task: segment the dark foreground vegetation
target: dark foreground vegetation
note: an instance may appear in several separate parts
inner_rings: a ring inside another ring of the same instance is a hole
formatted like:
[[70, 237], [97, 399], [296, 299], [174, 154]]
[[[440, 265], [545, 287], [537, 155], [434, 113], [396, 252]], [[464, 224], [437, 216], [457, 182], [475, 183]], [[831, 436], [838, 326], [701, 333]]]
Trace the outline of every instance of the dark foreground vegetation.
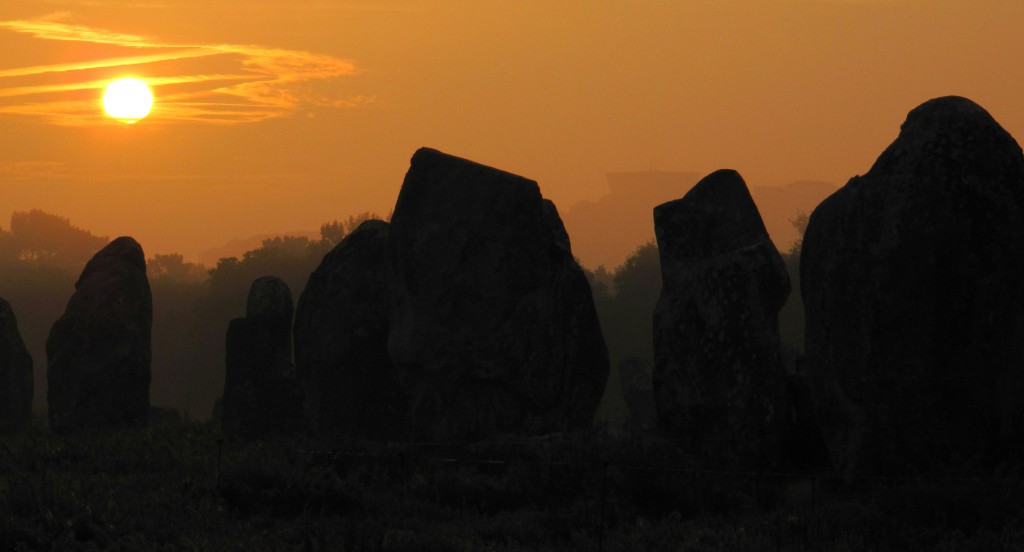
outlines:
[[221, 442], [217, 426], [164, 414], [146, 429], [59, 438], [38, 426], [3, 441], [0, 457], [0, 550], [420, 550], [424, 551], [601, 550], [615, 551], [650, 550], [1024, 550], [1024, 480], [1012, 469], [979, 479], [953, 473], [912, 479], [867, 479], [846, 483], [821, 475], [726, 473], [700, 466], [657, 437], [602, 432], [512, 441], [497, 439], [471, 445], [353, 443], [329, 450], [304, 440]]

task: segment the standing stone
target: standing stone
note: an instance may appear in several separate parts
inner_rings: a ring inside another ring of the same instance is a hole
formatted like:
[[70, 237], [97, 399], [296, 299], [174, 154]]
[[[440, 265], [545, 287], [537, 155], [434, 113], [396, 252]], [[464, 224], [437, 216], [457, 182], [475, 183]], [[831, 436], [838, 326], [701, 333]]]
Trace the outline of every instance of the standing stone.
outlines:
[[388, 244], [390, 323], [387, 349], [409, 403], [409, 420], [418, 435], [439, 438], [475, 438], [498, 432], [543, 433], [590, 426], [608, 376], [609, 362], [588, 282], [572, 256], [569, 240], [553, 203], [543, 199], [534, 181], [425, 148], [414, 155], [393, 213]]
[[140, 426], [148, 422], [151, 351], [152, 301], [143, 250], [131, 237], [119, 237], [102, 249], [88, 262], [81, 275], [63, 316], [53, 325], [46, 343], [49, 417], [51, 429], [62, 432], [109, 427]]
[[769, 467], [779, 460], [782, 425], [785, 421], [785, 374], [778, 331], [778, 315], [790, 291], [788, 274], [741, 176], [733, 170], [720, 170], [707, 176], [682, 198], [654, 208], [654, 224], [660, 254], [663, 286], [654, 317], [655, 348], [654, 391], [660, 425], [670, 434], [687, 441], [691, 448], [717, 464]]
[[656, 414], [653, 391], [653, 369], [651, 364], [648, 360], [637, 357], [628, 357], [617, 363], [623, 396], [629, 411], [628, 426], [634, 431], [650, 429], [655, 425]]
[[387, 355], [388, 307], [385, 260], [389, 224], [379, 220], [367, 220], [331, 250], [312, 274], [298, 302], [294, 332], [297, 372], [304, 391], [307, 414], [315, 431], [325, 437], [336, 435], [379, 438], [398, 438], [403, 436], [405, 405], [395, 372]]
[[24, 427], [30, 422], [33, 393], [33, 366], [32, 359], [20, 335], [16, 318], [8, 302], [0, 297], [0, 431], [14, 431]]
[[809, 377], [833, 464], [844, 474], [885, 474], [972, 461], [994, 461], [1007, 456], [1007, 445], [1021, 444], [1021, 421], [1024, 410], [1024, 186], [1024, 159], [1020, 146], [983, 108], [964, 98], [946, 97], [928, 101], [910, 112], [898, 136], [863, 177], [854, 177], [812, 213], [803, 244], [801, 271], [807, 322], [806, 350]]
[[293, 305], [290, 290], [280, 278], [267, 276], [256, 279], [250, 287], [245, 317], [230, 320], [226, 337], [226, 363], [224, 395], [222, 401], [222, 424], [225, 434], [247, 437], [257, 437], [271, 434], [295, 431], [302, 426], [302, 401], [292, 363], [292, 334]]

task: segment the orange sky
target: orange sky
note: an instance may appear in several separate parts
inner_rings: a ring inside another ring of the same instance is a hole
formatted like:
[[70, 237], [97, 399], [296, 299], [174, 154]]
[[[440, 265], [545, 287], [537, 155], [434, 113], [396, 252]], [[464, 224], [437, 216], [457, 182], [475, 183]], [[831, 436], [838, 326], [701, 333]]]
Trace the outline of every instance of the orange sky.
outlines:
[[[238, 236], [317, 228], [321, 222], [366, 210], [389, 212], [415, 148], [429, 146], [538, 180], [544, 193], [562, 208], [606, 194], [605, 172], [649, 169], [708, 172], [723, 167], [738, 169], [751, 186], [784, 184], [798, 179], [842, 182], [866, 169], [895, 136], [906, 112], [929, 97], [962, 94], [984, 105], [1015, 137], [1024, 137], [1024, 3], [1019, 0], [553, 0], [317, 1], [277, 0], [11, 0], [0, 6], [0, 222], [5, 227], [12, 211], [40, 207], [102, 235], [134, 234], [149, 254], [179, 252], [189, 256]], [[128, 74], [152, 80], [157, 103], [150, 117], [130, 127], [104, 117], [99, 106], [103, 83]]]

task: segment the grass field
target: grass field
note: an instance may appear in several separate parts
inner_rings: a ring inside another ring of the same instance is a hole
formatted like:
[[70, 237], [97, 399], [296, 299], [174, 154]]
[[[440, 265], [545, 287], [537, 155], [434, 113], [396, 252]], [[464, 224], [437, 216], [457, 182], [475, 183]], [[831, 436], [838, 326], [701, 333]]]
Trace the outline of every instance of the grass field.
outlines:
[[688, 458], [671, 443], [654, 437], [594, 432], [521, 441], [497, 440], [471, 445], [351, 443], [329, 447], [300, 438], [274, 441], [222, 442], [216, 425], [164, 416], [148, 428], [59, 438], [39, 425], [23, 433], [0, 438], [0, 550], [251, 550], [538, 551], [897, 550], [1024, 550], [1024, 483], [1000, 473], [998, 480], [945, 479], [883, 480], [844, 484], [823, 474], [795, 475], [717, 472]]

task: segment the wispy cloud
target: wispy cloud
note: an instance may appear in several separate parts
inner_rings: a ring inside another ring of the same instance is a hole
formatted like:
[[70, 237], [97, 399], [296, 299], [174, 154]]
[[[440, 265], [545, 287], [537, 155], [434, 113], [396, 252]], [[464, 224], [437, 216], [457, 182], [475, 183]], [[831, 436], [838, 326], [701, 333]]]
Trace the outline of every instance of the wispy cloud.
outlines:
[[[348, 12], [420, 13], [426, 11], [422, 5], [410, 5], [408, 1], [399, 1], [385, 2], [381, 0], [371, 0], [364, 2], [342, 2], [335, 0], [292, 2], [277, 0], [250, 0], [247, 4], [250, 8], [261, 9], [286, 10]], [[48, 4], [66, 7], [83, 7], [87, 8], [104, 7], [128, 7], [138, 9], [166, 10], [171, 9], [190, 9], [190, 0], [177, 0], [161, 2], [141, 2], [134, 0], [41, 0]]]
[[49, 177], [58, 176], [66, 173], [66, 164], [54, 161], [16, 161], [14, 162], [0, 162], [0, 176], [9, 179], [35, 179], [41, 177]]
[[210, 56], [219, 54], [219, 52], [201, 48], [191, 48], [146, 55], [108, 58], [72, 63], [65, 63], [0, 70], [0, 78], [39, 75], [46, 73], [64, 72], [134, 65], [140, 65], [158, 62]]
[[[111, 79], [98, 78], [90, 72], [120, 68], [148, 74], [144, 79], [153, 87], [157, 100], [152, 117], [162, 121], [185, 121], [226, 124], [253, 122], [285, 116], [314, 107], [348, 108], [372, 102], [373, 98], [365, 95], [331, 96], [311, 92], [310, 84], [355, 75], [358, 71], [353, 62], [324, 54], [252, 45], [218, 44], [178, 44], [147, 37], [63, 22], [60, 18], [50, 17], [32, 20], [0, 21], [0, 30], [24, 34], [43, 41], [71, 41], [114, 46], [141, 53], [78, 61], [0, 69], [0, 113], [40, 117], [54, 124], [85, 125], [105, 122], [99, 112], [96, 99], [82, 100], [68, 94], [104, 88]], [[229, 67], [229, 72], [191, 72], [181, 75], [181, 67], [208, 59]], [[43, 80], [29, 84], [17, 81], [26, 79]]]
[[29, 34], [37, 38], [51, 40], [76, 41], [104, 44], [109, 44], [140, 48], [153, 47], [159, 47], [163, 45], [148, 41], [139, 35], [126, 34], [107, 31], [86, 26], [57, 22], [52, 16], [44, 19], [6, 21], [0, 22], [0, 27], [18, 32]]

